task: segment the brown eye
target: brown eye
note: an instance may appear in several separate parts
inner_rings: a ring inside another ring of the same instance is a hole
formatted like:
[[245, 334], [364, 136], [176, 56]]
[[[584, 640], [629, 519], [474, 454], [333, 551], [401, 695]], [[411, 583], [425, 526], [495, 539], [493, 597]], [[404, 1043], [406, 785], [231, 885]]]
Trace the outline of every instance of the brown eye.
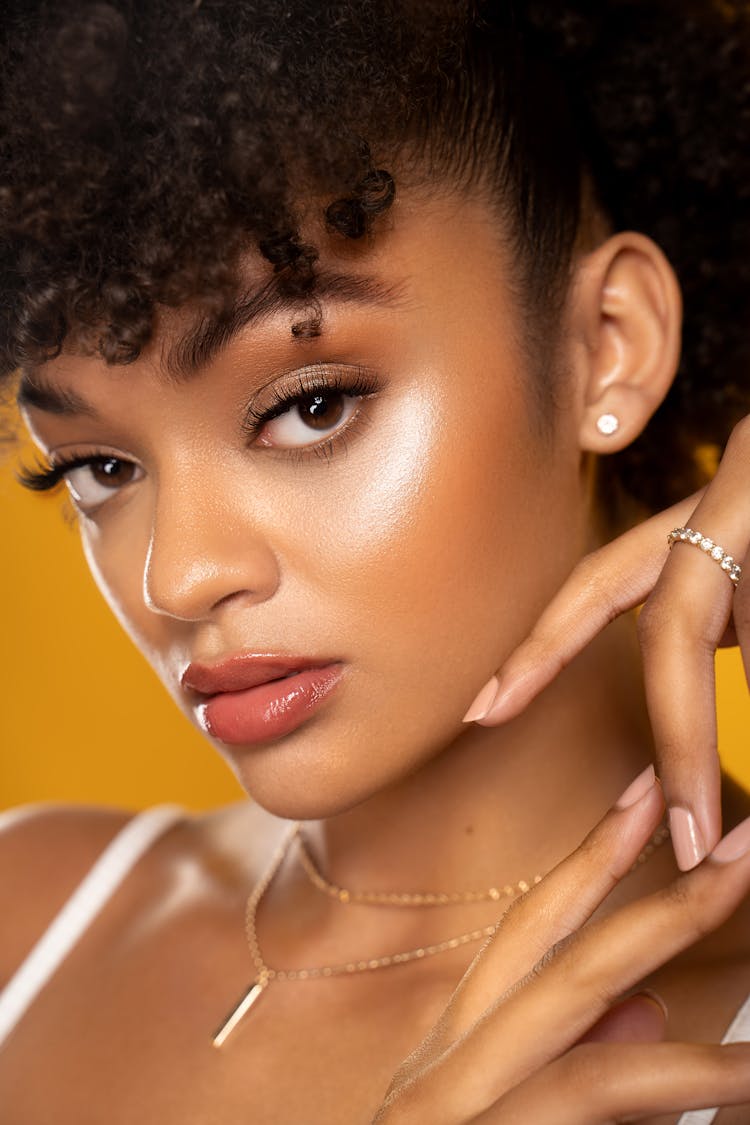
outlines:
[[68, 489], [75, 504], [84, 512], [93, 511], [104, 503], [121, 489], [141, 479], [144, 474], [142, 469], [135, 463], [121, 458], [105, 456], [107, 457], [92, 457], [84, 463], [67, 471], [65, 477]]
[[299, 448], [316, 445], [316, 436], [325, 437], [333, 434], [346, 425], [357, 411], [360, 396], [333, 389], [321, 389], [317, 391], [296, 397], [288, 409], [267, 421], [257, 439], [260, 445], [282, 448]]
[[93, 460], [89, 467], [91, 476], [97, 483], [107, 487], [116, 488], [128, 483], [133, 479], [136, 467], [133, 463], [112, 457]]
[[297, 408], [302, 421], [319, 431], [324, 431], [339, 423], [344, 412], [344, 396], [338, 391], [325, 394], [316, 394], [308, 396], [300, 402]]

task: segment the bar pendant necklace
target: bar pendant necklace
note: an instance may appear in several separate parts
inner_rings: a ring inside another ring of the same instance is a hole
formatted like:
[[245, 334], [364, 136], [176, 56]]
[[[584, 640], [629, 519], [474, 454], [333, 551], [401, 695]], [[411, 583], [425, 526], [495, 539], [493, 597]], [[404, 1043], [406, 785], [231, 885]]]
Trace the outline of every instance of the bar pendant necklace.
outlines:
[[431, 956], [493, 935], [499, 926], [499, 921], [491, 925], [465, 933], [433, 945], [370, 959], [326, 966], [287, 970], [275, 969], [267, 965], [261, 954], [256, 933], [256, 915], [259, 904], [301, 828], [299, 821], [292, 828], [281, 844], [267, 872], [248, 899], [245, 918], [246, 938], [257, 973], [257, 978], [246, 991], [212, 1038], [213, 1047], [220, 1048], [272, 981], [299, 981], [333, 977], [371, 971]]
[[225, 1041], [243, 1017], [250, 1009], [258, 999], [267, 985], [267, 980], [258, 981], [250, 987], [226, 1021], [216, 1033], [212, 1041], [214, 1047], [221, 1047]]
[[[411, 950], [368, 959], [318, 967], [285, 970], [272, 968], [264, 961], [259, 947], [256, 930], [256, 916], [259, 903], [300, 831], [301, 825], [298, 821], [282, 841], [267, 871], [247, 900], [245, 916], [245, 934], [257, 974], [256, 979], [245, 992], [212, 1038], [213, 1047], [220, 1048], [272, 982], [298, 981], [356, 974], [423, 959], [492, 936], [499, 928], [502, 918], [490, 925], [467, 932], [431, 945]], [[650, 856], [669, 836], [669, 828], [661, 827], [655, 833], [628, 873], [634, 870]], [[532, 887], [525, 882], [519, 888], [520, 896]], [[541, 881], [542, 876], [536, 875], [532, 886]], [[400, 896], [424, 899], [424, 895]], [[435, 899], [441, 896], [426, 896]]]

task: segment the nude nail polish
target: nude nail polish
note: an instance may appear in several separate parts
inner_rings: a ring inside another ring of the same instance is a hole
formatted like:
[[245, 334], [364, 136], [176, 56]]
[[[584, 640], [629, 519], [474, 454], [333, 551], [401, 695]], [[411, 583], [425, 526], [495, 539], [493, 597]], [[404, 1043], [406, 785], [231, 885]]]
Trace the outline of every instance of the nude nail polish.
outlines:
[[669, 808], [669, 823], [674, 851], [678, 866], [683, 871], [688, 871], [701, 862], [706, 855], [706, 851], [700, 830], [693, 814], [689, 810], [676, 806]]
[[498, 690], [499, 684], [496, 676], [493, 676], [484, 686], [480, 691], [470, 706], [462, 721], [465, 722], [475, 721], [481, 719], [489, 712]]
[[722, 863], [726, 863], [738, 859], [750, 850], [750, 817], [736, 825], [736, 826], [722, 838], [711, 854], [710, 859]]
[[620, 810], [627, 808], [636, 803], [655, 783], [655, 771], [653, 765], [649, 765], [628, 787], [617, 801], [614, 807]]

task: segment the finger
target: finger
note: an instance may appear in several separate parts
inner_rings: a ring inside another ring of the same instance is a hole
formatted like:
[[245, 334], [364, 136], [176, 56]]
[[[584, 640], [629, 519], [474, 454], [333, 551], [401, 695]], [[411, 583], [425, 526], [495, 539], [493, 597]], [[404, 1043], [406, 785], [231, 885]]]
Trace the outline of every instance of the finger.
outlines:
[[734, 912], [750, 886], [750, 819], [726, 836], [716, 854], [727, 856], [726, 863], [712, 858], [659, 892], [627, 904], [611, 914], [591, 922], [548, 954], [479, 1018], [471, 1030], [454, 1043], [404, 1090], [404, 1096], [419, 1105], [433, 1125], [463, 1120], [486, 1110], [507, 1092], [573, 1046], [619, 996], [726, 920]]
[[617, 617], [645, 601], [657, 581], [667, 555], [667, 534], [687, 521], [702, 493], [699, 492], [639, 525], [583, 558], [544, 611], [528, 637], [511, 655], [479, 694], [467, 712], [464, 721], [476, 721], [488, 726], [499, 724], [519, 714], [599, 632]]
[[667, 1010], [663, 1000], [650, 990], [643, 990], [614, 1004], [577, 1042], [656, 1042], [663, 1039], [666, 1031]]
[[[717, 543], [736, 559], [744, 558], [750, 545], [750, 492], [747, 487], [747, 474], [750, 463], [750, 419], [734, 430], [716, 476], [690, 518], [689, 527], [704, 535], [702, 549], [690, 542], [676, 542], [659, 579], [640, 616], [638, 624], [642, 650], [647, 702], [654, 739], [657, 767], [670, 811], [670, 824], [677, 862], [682, 871], [691, 869], [716, 845], [721, 833], [721, 773], [718, 759], [714, 670], [714, 654], [732, 614], [735, 589], [726, 572], [709, 553]], [[746, 608], [744, 590], [741, 604]]]
[[[437, 1057], [472, 1028], [501, 995], [529, 973], [551, 947], [558, 945], [581, 927], [629, 870], [662, 817], [664, 809], [663, 797], [652, 767], [648, 767], [586, 837], [576, 851], [562, 861], [506, 911], [499, 929], [474, 960], [428, 1038], [399, 1072], [402, 1080], [413, 1062], [417, 1068], [423, 1068], [428, 1059]], [[617, 807], [624, 800], [632, 801], [626, 808]]]
[[598, 1125], [626, 1121], [637, 1121], [649, 1116], [720, 1106], [742, 1105], [750, 1101], [750, 1043], [736, 1043], [723, 1046], [666, 1042], [657, 1044], [588, 1044], [576, 1047], [518, 1085], [491, 1108], [472, 1119], [474, 1125], [526, 1125], [529, 1121], [542, 1125]]

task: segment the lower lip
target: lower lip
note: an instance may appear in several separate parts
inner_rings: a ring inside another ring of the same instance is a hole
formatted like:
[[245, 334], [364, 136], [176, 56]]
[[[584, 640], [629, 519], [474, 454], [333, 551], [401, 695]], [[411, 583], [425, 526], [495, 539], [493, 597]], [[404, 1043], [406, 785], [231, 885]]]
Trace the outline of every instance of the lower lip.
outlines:
[[265, 683], [245, 690], [217, 694], [199, 708], [204, 725], [209, 734], [228, 744], [246, 745], [279, 738], [292, 732], [316, 712], [340, 680], [345, 666], [339, 663], [320, 668], [304, 670], [290, 677]]

